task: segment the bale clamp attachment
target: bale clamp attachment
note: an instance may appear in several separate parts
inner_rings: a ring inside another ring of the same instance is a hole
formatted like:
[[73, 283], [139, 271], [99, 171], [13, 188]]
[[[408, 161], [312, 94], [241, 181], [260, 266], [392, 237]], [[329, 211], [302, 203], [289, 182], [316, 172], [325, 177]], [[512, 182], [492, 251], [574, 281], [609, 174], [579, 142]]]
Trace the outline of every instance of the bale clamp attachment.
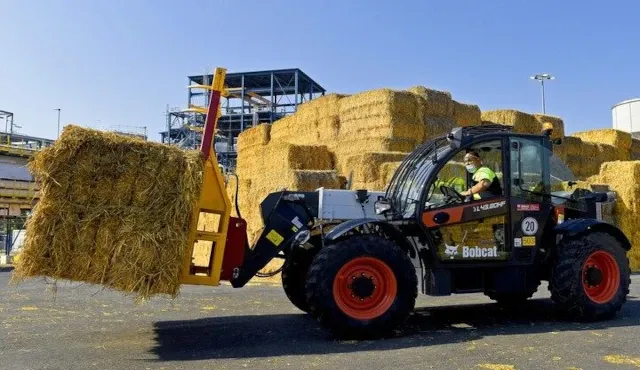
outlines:
[[[210, 103], [208, 107], [201, 141], [200, 150], [204, 163], [200, 196], [192, 212], [187, 242], [183, 259], [180, 282], [184, 284], [205, 285], [219, 285], [231, 214], [231, 203], [225, 188], [224, 178], [218, 165], [213, 145], [217, 121], [220, 116], [220, 102], [221, 96], [225, 96], [224, 85], [226, 74], [226, 68], [215, 68], [212, 85], [200, 87], [210, 91]], [[196, 266], [193, 262], [193, 254], [196, 245], [202, 242], [207, 244], [211, 243], [208, 258], [208, 266]], [[207, 224], [206, 219], [213, 221], [213, 226]]]

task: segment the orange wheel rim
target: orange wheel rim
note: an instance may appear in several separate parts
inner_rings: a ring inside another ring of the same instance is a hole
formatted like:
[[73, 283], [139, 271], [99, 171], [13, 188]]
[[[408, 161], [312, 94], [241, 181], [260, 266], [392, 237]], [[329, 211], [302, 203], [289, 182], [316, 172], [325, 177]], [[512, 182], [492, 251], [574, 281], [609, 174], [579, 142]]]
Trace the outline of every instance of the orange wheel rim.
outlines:
[[595, 251], [587, 259], [583, 268], [582, 275], [582, 282], [585, 293], [594, 303], [606, 303], [614, 297], [620, 285], [620, 276], [618, 264], [612, 255], [605, 251]]
[[338, 272], [333, 283], [333, 294], [335, 302], [341, 311], [352, 318], [360, 320], [370, 320], [381, 316], [392, 306], [397, 294], [397, 283], [395, 275], [389, 266], [377, 258], [369, 257], [358, 257], [345, 264]]

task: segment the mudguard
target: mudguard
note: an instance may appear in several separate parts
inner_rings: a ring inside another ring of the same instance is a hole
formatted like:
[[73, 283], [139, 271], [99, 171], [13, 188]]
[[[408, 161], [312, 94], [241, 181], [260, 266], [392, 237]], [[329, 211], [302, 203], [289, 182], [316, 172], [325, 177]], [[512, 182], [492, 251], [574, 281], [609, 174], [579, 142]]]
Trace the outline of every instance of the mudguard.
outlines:
[[620, 229], [613, 225], [596, 219], [570, 219], [556, 226], [554, 229], [558, 234], [570, 236], [576, 235], [588, 231], [598, 231], [607, 233], [613, 236], [621, 242], [624, 249], [628, 252], [631, 248], [631, 244], [629, 240], [626, 236]]
[[400, 248], [409, 253], [412, 258], [416, 257], [416, 251], [412, 244], [406, 239], [400, 230], [399, 230], [393, 225], [381, 220], [372, 218], [364, 218], [360, 219], [355, 219], [343, 222], [334, 228], [328, 233], [325, 235], [324, 240], [325, 244], [329, 244], [338, 240], [348, 232], [358, 227], [365, 225], [375, 225], [380, 227], [385, 233], [389, 235], [392, 239]]

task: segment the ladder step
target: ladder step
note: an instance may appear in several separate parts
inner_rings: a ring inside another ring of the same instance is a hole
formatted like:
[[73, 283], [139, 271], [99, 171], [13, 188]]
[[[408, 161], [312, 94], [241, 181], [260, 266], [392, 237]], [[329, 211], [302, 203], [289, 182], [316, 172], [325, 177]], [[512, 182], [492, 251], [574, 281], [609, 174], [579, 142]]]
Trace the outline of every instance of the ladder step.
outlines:
[[213, 241], [217, 242], [223, 239], [223, 235], [218, 233], [204, 232], [198, 231], [196, 234], [196, 239], [198, 240]]

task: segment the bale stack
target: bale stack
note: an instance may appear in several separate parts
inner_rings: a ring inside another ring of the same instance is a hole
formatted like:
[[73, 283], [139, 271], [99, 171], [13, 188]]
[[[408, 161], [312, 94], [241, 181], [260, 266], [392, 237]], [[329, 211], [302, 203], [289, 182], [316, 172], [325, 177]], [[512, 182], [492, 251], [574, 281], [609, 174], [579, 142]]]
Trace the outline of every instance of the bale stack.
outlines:
[[314, 145], [322, 143], [332, 148], [336, 147], [336, 141], [338, 137], [340, 127], [339, 112], [339, 108], [340, 100], [348, 95], [340, 94], [329, 94], [317, 98], [299, 105], [296, 114], [286, 116], [273, 123], [272, 134], [274, 140], [279, 141], [302, 145]]
[[498, 124], [512, 126], [515, 132], [540, 134], [542, 130], [542, 124], [534, 115], [515, 110], [507, 110], [495, 110], [485, 111], [481, 113], [481, 118], [484, 124]]
[[238, 202], [242, 215], [247, 221], [250, 240], [254, 240], [259, 234], [263, 226], [263, 222], [260, 213], [260, 203], [270, 193], [284, 189], [291, 190], [314, 190], [320, 187], [340, 188], [342, 181], [335, 170], [334, 159], [332, 154], [325, 145], [298, 145], [272, 139], [281, 134], [269, 135], [269, 141], [257, 140], [266, 136], [262, 132], [270, 129], [261, 127], [266, 125], [261, 125], [242, 132], [238, 138], [238, 159], [236, 171], [240, 179], [240, 184], [238, 192]]
[[640, 139], [634, 138], [633, 137], [631, 143], [630, 156], [630, 160], [637, 161], [635, 160], [640, 160]]
[[550, 115], [540, 114], [533, 114], [534, 117], [542, 129], [544, 123], [551, 123], [553, 126], [553, 132], [551, 136], [554, 138], [560, 138], [564, 137], [565, 133], [565, 129], [563, 120], [559, 117]]
[[353, 154], [367, 152], [379, 152], [390, 151], [409, 152], [425, 139], [426, 131], [423, 122], [424, 116], [419, 96], [406, 91], [396, 91], [389, 89], [379, 89], [364, 92], [340, 99], [339, 111], [340, 128], [337, 145], [335, 151], [338, 162]]
[[631, 159], [632, 138], [630, 134], [619, 130], [611, 129], [600, 129], [596, 130], [592, 130], [575, 133], [571, 136], [579, 137], [583, 142], [598, 144], [598, 153], [606, 157], [605, 161], [623, 160], [625, 161]]
[[186, 245], [188, 228], [193, 208], [199, 196], [203, 164], [199, 151], [186, 152], [176, 148], [119, 135], [67, 125], [56, 144], [37, 153], [29, 163], [29, 168], [41, 185], [41, 198], [27, 224], [23, 251], [15, 269], [14, 277], [18, 279], [39, 276], [98, 284], [143, 298], [158, 294], [177, 295], [183, 255]]
[[637, 182], [640, 177], [640, 161], [616, 161], [614, 162], [607, 162], [602, 165], [600, 174], [595, 179], [600, 183], [608, 184], [617, 194], [614, 212], [616, 223], [630, 240], [633, 248], [628, 252], [632, 270], [640, 270], [640, 230], [637, 225], [640, 225], [640, 183]]
[[347, 168], [352, 171], [352, 189], [357, 189], [380, 190], [384, 189], [388, 182], [386, 178], [390, 179], [389, 174], [389, 170], [384, 166], [387, 164], [392, 164], [397, 167], [402, 160], [406, 157], [407, 153], [395, 152], [374, 152], [354, 155], [346, 157]]

